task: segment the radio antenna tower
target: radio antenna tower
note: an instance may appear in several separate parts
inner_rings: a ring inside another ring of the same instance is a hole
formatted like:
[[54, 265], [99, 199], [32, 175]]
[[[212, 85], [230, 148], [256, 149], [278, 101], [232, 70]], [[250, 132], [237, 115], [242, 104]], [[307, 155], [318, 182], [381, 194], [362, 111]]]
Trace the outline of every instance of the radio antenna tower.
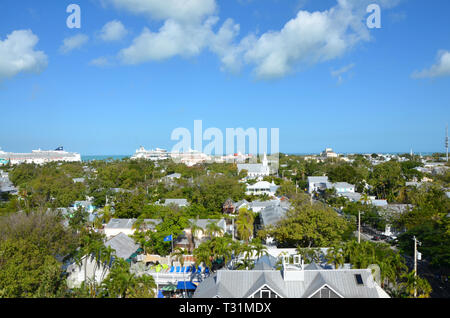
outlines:
[[447, 123], [446, 130], [446, 137], [445, 141], [446, 153], [446, 161], [448, 162], [449, 155], [448, 152], [449, 143], [448, 132], [448, 125]]

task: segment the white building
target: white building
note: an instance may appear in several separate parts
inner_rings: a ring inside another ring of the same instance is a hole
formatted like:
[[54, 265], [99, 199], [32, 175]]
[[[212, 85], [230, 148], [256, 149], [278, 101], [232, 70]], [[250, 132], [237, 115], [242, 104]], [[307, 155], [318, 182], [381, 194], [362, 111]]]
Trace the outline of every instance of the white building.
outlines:
[[271, 196], [275, 196], [275, 194], [279, 186], [275, 185], [275, 183], [274, 182], [270, 183], [266, 181], [260, 181], [252, 185], [247, 185], [247, 189], [246, 194], [249, 195], [263, 195], [265, 194]]
[[121, 233], [128, 235], [133, 235], [135, 231], [135, 229], [133, 229], [133, 225], [136, 221], [136, 219], [111, 219], [104, 229], [104, 233], [108, 239], [109, 238], [115, 236]]
[[328, 189], [335, 189], [338, 195], [342, 195], [351, 193], [355, 193], [355, 185], [350, 184], [346, 182], [341, 182], [331, 183], [327, 176], [312, 176], [308, 178], [308, 192], [311, 193], [320, 191], [324, 191]]
[[327, 148], [321, 153], [321, 157], [326, 158], [337, 158], [338, 156], [339, 155], [335, 153], [332, 148]]
[[305, 264], [300, 255], [294, 255], [291, 262], [288, 257], [282, 257], [280, 271], [272, 264], [256, 264], [254, 270], [220, 270], [203, 280], [198, 286], [192, 298], [313, 298], [389, 298], [389, 296], [374, 279], [371, 269], [326, 269], [315, 263]]
[[163, 149], [157, 148], [154, 150], [147, 150], [143, 147], [141, 146], [135, 153], [131, 158], [132, 159], [142, 159], [154, 161], [165, 160], [170, 158], [170, 156], [167, 150]]
[[311, 176], [309, 177], [308, 178], [308, 191], [310, 194], [314, 192], [316, 192], [320, 190], [323, 191], [327, 189], [331, 188], [331, 184], [329, 181], [327, 176]]
[[189, 167], [199, 164], [207, 162], [211, 162], [212, 158], [212, 157], [201, 152], [194, 150], [190, 150], [186, 152], [174, 152], [170, 154], [170, 156], [174, 162], [178, 163], [182, 163]]
[[269, 176], [270, 174], [270, 168], [268, 163], [268, 159], [265, 153], [261, 164], [239, 164], [237, 165], [238, 171], [239, 174], [242, 170], [246, 170], [249, 178], [254, 178], [254, 179], [262, 177]]
[[337, 194], [346, 193], [355, 193], [355, 185], [350, 184], [346, 182], [336, 182], [338, 183], [333, 183], [332, 186], [335, 190], [336, 189]]

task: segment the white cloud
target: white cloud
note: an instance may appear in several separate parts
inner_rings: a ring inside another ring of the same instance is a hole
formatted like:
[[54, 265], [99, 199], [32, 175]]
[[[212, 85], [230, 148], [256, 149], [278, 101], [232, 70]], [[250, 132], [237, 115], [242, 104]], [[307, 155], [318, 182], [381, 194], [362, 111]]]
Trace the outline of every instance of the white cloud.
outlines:
[[346, 1], [340, 1], [338, 5], [326, 11], [318, 12], [299, 11], [296, 17], [287, 22], [280, 31], [269, 31], [254, 39], [250, 49], [245, 52], [244, 59], [247, 63], [255, 65], [255, 72], [258, 78], [271, 78], [282, 77], [293, 71], [298, 64], [313, 64], [334, 59], [344, 54], [360, 41], [370, 41], [370, 34], [353, 6]]
[[91, 60], [89, 64], [94, 66], [101, 67], [109, 66], [110, 64], [109, 60], [105, 57], [99, 57], [99, 58]]
[[124, 9], [132, 13], [145, 15], [153, 19], [162, 20], [170, 19], [187, 22], [199, 21], [206, 16], [213, 15], [217, 8], [216, 0], [162, 0], [103, 0], [103, 4], [111, 4], [120, 9]]
[[124, 38], [128, 33], [128, 32], [124, 26], [121, 22], [117, 20], [113, 20], [105, 24], [102, 29], [99, 35], [99, 36], [103, 41], [107, 42], [118, 41]]
[[81, 34], [77, 34], [77, 35], [70, 37], [67, 38], [63, 40], [63, 44], [60, 48], [60, 52], [64, 54], [68, 53], [71, 51], [75, 49], [79, 49], [80, 48], [88, 42], [89, 38], [87, 35]]
[[[216, 0], [185, 0], [182, 6], [178, 0], [159, 1], [155, 0], [105, 0], [103, 1], [137, 14], [143, 14], [155, 19], [165, 20], [157, 32], [145, 27], [141, 34], [135, 38], [130, 46], [120, 51], [118, 57], [124, 64], [136, 64], [167, 59], [176, 56], [190, 57], [195, 56], [208, 49], [219, 57], [223, 70], [237, 72], [245, 65], [253, 66], [256, 77], [263, 79], [282, 77], [292, 72], [302, 65], [310, 65], [341, 57], [358, 44], [371, 39], [370, 32], [366, 25], [367, 7], [371, 0], [338, 0], [336, 5], [327, 10], [313, 12], [299, 10], [297, 16], [286, 23], [280, 30], [268, 31], [260, 35], [250, 34], [237, 41], [241, 27], [229, 18], [215, 31], [219, 18], [214, 15], [217, 9]], [[379, 4], [385, 9], [395, 6], [400, 0], [380, 0]]]
[[411, 76], [416, 79], [425, 78], [432, 78], [450, 76], [450, 52], [442, 50], [438, 52], [437, 62], [428, 69], [420, 71], [415, 71]]
[[342, 84], [343, 80], [343, 75], [353, 69], [355, 65], [354, 63], [347, 65], [336, 70], [331, 71], [331, 76], [333, 77], [337, 77], [338, 79], [338, 84]]
[[14, 76], [22, 72], [40, 73], [42, 71], [48, 66], [48, 59], [46, 55], [43, 51], [35, 51], [34, 48], [40, 39], [30, 30], [16, 30], [11, 33], [3, 40], [0, 39], [0, 80]]
[[152, 32], [146, 27], [139, 36], [134, 39], [131, 46], [120, 51], [119, 58], [124, 64], [137, 64], [154, 60], [161, 60], [173, 57], [179, 55], [184, 57], [188, 57], [198, 55], [206, 46], [211, 35], [213, 34], [211, 28], [217, 22], [217, 18], [211, 17], [202, 24], [183, 24], [171, 19], [165, 21], [164, 25], [160, 28], [158, 32]]
[[353, 63], [348, 65], [347, 65], [337, 70], [332, 71], [331, 74], [334, 77], [339, 76], [349, 71], [353, 68], [354, 68], [355, 64]]

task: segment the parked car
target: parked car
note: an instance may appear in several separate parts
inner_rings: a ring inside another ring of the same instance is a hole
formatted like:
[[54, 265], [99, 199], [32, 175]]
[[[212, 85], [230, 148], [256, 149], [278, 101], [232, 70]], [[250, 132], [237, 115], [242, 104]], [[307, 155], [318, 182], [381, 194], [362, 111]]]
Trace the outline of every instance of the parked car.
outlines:
[[387, 243], [391, 244], [392, 245], [397, 245], [398, 243], [398, 242], [397, 238], [389, 237], [387, 241]]
[[375, 241], [380, 241], [381, 239], [382, 238], [378, 235], [376, 235], [372, 237], [372, 240]]
[[388, 238], [389, 237], [385, 235], [381, 235], [379, 236], [381, 240], [387, 240]]

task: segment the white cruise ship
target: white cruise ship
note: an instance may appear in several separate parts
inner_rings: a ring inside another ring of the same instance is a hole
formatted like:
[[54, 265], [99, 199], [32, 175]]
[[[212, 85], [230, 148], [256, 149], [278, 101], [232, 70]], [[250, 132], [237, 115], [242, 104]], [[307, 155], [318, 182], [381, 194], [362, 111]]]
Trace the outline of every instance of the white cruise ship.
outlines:
[[155, 161], [164, 160], [169, 159], [170, 157], [169, 153], [164, 149], [157, 148], [154, 150], [147, 150], [143, 147], [141, 146], [140, 148], [136, 150], [135, 154], [130, 158], [133, 159], [143, 159]]
[[63, 147], [59, 147], [54, 150], [34, 150], [30, 153], [12, 153], [4, 152], [0, 150], [0, 164], [5, 164], [9, 162], [11, 165], [15, 165], [23, 163], [30, 163], [39, 164], [39, 165], [51, 162], [81, 162], [81, 155], [77, 153], [73, 153], [64, 151]]

